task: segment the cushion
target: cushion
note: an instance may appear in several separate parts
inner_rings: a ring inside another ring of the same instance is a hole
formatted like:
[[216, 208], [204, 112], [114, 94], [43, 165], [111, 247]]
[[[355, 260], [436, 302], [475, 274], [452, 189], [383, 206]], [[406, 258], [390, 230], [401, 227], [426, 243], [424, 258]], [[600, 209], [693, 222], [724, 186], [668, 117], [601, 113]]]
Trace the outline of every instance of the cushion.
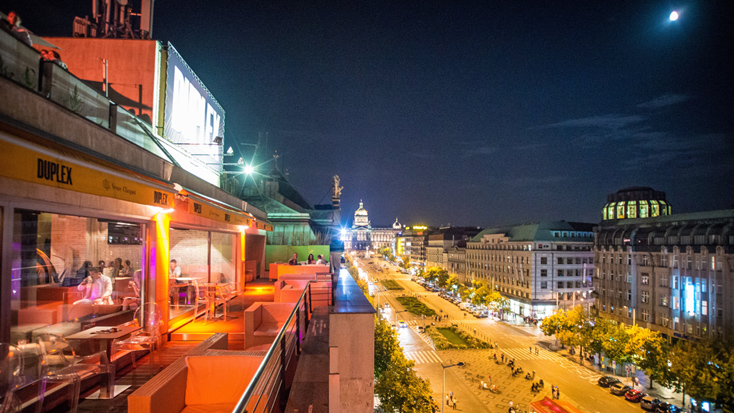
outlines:
[[186, 358], [187, 369], [188, 367], [185, 400], [185, 405], [203, 405], [230, 404], [232, 408], [239, 401], [262, 359], [258, 357], [236, 356], [195, 356]]

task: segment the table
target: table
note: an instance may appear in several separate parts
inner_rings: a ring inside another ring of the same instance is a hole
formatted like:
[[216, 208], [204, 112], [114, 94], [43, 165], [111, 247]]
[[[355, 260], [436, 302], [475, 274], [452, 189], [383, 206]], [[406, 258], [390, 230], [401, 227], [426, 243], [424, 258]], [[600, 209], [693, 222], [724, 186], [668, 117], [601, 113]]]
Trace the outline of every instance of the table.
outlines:
[[188, 277], [178, 277], [176, 278], [171, 278], [170, 288], [178, 290], [173, 299], [175, 308], [178, 309], [180, 302], [180, 297], [178, 296], [180, 293], [182, 288], [186, 290], [187, 296], [187, 302], [190, 298], [188, 293], [189, 287], [194, 285], [194, 281], [198, 278]]
[[[93, 327], [65, 337], [68, 340], [96, 340], [100, 341], [100, 349], [104, 346], [109, 361], [112, 362], [112, 344], [114, 340], [122, 338], [141, 329], [140, 327], [132, 325], [114, 327], [106, 326]], [[101, 332], [112, 328], [116, 328], [118, 332]]]
[[[114, 365], [112, 358], [112, 344], [114, 340], [122, 338], [141, 329], [140, 327], [132, 325], [123, 325], [115, 327], [107, 326], [93, 327], [65, 337], [66, 340], [96, 340], [100, 341], [100, 349], [103, 345], [108, 357], [108, 361]], [[108, 394], [104, 385], [101, 385], [98, 391], [87, 397], [91, 399], [112, 399], [132, 386], [128, 385], [115, 385], [112, 394]], [[106, 333], [101, 332], [112, 328], [115, 328], [119, 331]]]

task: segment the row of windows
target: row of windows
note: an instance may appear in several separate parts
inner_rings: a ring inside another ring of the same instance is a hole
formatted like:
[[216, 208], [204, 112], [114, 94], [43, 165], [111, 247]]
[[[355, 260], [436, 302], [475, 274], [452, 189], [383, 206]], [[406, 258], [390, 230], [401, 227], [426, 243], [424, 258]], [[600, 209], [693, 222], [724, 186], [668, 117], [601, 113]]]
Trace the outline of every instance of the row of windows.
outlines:
[[[722, 261], [721, 257], [715, 256], [710, 256], [706, 257], [698, 255], [693, 256], [684, 254], [667, 256], [665, 252], [661, 255], [638, 254], [635, 258], [637, 266], [652, 266], [675, 268], [679, 268], [679, 262], [682, 267], [691, 270], [695, 268], [697, 270], [703, 270], [714, 269], [718, 271], [722, 270]], [[615, 260], [615, 254], [601, 255], [600, 260], [601, 264], [621, 264], [632, 265], [632, 255], [628, 254], [618, 254]]]
[[[492, 244], [485, 242], [471, 242], [467, 244], [467, 250], [507, 250], [528, 251], [532, 251], [533, 249], [531, 244], [516, 244], [504, 243]], [[550, 244], [550, 250], [571, 251], [591, 251], [593, 246], [590, 242], [588, 244], [582, 245]]]
[[[567, 289], [576, 288], [583, 288], [587, 287], [587, 283], [580, 281], [569, 281], [565, 282], [561, 281], [556, 282], [556, 286], [558, 289], [569, 288]], [[540, 284], [540, 289], [548, 289], [548, 282], [542, 281]]]

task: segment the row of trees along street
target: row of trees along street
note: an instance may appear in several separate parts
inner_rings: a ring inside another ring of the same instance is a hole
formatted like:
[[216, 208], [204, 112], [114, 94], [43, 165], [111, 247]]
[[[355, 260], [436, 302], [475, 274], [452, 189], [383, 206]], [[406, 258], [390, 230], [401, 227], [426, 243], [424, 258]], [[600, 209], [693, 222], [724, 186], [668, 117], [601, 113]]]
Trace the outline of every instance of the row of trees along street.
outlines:
[[[406, 358], [401, 347], [396, 332], [387, 321], [381, 318], [378, 309], [375, 321], [374, 346], [374, 362], [375, 382], [374, 391], [381, 403], [380, 408], [387, 412], [426, 413], [432, 413], [434, 404], [430, 382], [418, 376], [413, 369], [415, 362]], [[376, 305], [369, 294], [368, 284], [359, 278], [359, 270], [347, 261], [347, 269], [372, 305], [376, 309]]]
[[421, 277], [433, 283], [439, 287], [455, 292], [463, 299], [470, 298], [474, 305], [486, 305], [490, 310], [498, 312], [502, 311], [505, 312], [509, 311], [509, 300], [483, 281], [473, 280], [470, 287], [461, 282], [456, 274], [450, 274], [447, 270], [437, 267], [432, 267], [425, 270], [417, 269], [417, 276]]
[[701, 402], [706, 401], [717, 404], [727, 413], [734, 413], [734, 342], [726, 342], [716, 339], [706, 339], [699, 341], [680, 340], [674, 345], [670, 345], [667, 340], [658, 332], [635, 325], [626, 327], [604, 318], [589, 315], [580, 305], [571, 310], [558, 312], [544, 319], [540, 328], [546, 336], [554, 336], [563, 345], [580, 346], [579, 361], [583, 365], [584, 353], [601, 355], [620, 364], [631, 363], [643, 370], [650, 379], [650, 389], [655, 382], [688, 395]]

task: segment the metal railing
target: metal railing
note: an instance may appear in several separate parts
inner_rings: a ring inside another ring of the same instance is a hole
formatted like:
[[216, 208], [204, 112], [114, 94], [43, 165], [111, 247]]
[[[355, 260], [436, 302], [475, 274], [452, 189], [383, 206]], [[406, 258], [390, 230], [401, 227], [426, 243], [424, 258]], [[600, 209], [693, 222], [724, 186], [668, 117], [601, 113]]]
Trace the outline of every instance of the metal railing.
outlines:
[[[324, 294], [323, 290], [313, 293], [310, 280], [289, 316], [270, 347], [263, 360], [232, 413], [272, 412], [284, 410], [287, 401], [286, 374], [291, 364], [295, 362], [295, 356], [301, 352], [300, 344], [305, 337], [309, 322], [309, 317], [312, 307], [312, 297]], [[275, 403], [280, 403], [279, 407], [275, 407]], [[329, 295], [328, 291], [324, 292]]]

